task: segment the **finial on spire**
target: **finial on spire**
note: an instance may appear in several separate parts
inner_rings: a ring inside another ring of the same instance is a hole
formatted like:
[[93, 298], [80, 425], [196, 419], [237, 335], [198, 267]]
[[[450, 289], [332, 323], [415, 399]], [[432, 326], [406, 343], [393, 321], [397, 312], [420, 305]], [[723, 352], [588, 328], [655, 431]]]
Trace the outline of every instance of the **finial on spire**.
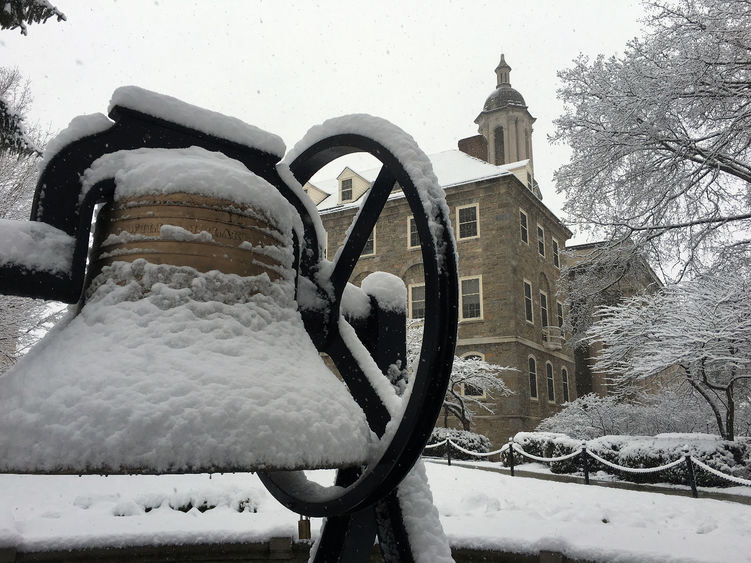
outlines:
[[495, 70], [497, 77], [497, 88], [503, 85], [510, 86], [510, 74], [511, 68], [505, 60], [504, 54], [501, 54], [501, 58], [499, 63]]

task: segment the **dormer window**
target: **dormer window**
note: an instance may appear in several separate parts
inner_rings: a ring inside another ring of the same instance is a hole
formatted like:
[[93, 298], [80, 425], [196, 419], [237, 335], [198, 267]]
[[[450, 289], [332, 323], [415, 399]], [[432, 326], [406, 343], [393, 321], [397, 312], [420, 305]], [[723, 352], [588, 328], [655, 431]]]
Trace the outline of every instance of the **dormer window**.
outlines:
[[342, 203], [352, 201], [353, 197], [352, 184], [352, 179], [348, 178], [341, 181], [341, 197], [340, 199]]

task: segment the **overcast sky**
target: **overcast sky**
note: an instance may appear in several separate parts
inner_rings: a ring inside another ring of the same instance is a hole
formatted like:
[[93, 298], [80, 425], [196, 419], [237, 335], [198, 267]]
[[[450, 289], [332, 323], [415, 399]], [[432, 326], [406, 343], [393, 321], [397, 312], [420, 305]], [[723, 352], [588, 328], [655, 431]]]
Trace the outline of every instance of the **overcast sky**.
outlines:
[[642, 9], [638, 2], [629, 0], [500, 0], [484, 2], [466, 0], [332, 1], [164, 0], [52, 0], [67, 15], [67, 22], [31, 25], [25, 38], [17, 30], [0, 32], [0, 65], [18, 66], [30, 81], [34, 98], [31, 119], [59, 130], [78, 114], [106, 112], [110, 95], [117, 86], [132, 84], [174, 96], [188, 102], [231, 115], [281, 136], [290, 149], [309, 127], [331, 117], [351, 113], [367, 113], [386, 118], [410, 133], [427, 154], [455, 148], [457, 140], [477, 133], [474, 120], [496, 83], [494, 71], [502, 51], [511, 67], [511, 84], [523, 95], [536, 122], [533, 137], [536, 175], [547, 204], [557, 213], [561, 206], [552, 186], [552, 172], [567, 159], [567, 150], [549, 146], [546, 139], [561, 108], [555, 97], [557, 85], [556, 71], [569, 65], [577, 54], [611, 54], [622, 50], [627, 40], [639, 34]]

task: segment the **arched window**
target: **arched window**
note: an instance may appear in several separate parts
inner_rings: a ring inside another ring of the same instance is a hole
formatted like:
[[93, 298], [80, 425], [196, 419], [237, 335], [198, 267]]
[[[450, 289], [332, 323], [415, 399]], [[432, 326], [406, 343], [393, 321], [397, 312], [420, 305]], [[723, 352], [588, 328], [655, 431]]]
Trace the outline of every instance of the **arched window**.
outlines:
[[549, 402], [555, 402], [554, 378], [553, 375], [553, 367], [551, 363], [547, 361], [546, 366], [547, 395]]
[[561, 373], [562, 377], [563, 397], [563, 402], [567, 402], [571, 399], [569, 399], [568, 376], [567, 369], [563, 368]]
[[537, 388], [536, 365], [535, 359], [531, 356], [528, 360], [529, 378], [529, 384], [530, 398], [536, 399], [538, 396]]
[[498, 165], [505, 164], [505, 152], [504, 135], [504, 131], [503, 127], [497, 127], [494, 131], [494, 164]]

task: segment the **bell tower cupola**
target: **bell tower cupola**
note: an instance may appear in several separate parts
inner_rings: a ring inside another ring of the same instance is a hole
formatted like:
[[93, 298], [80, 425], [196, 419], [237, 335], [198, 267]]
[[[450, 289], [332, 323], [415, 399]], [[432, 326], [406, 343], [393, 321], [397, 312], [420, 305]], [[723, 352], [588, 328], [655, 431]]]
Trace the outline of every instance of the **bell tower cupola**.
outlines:
[[532, 151], [532, 126], [535, 119], [529, 112], [523, 96], [511, 86], [510, 77], [511, 68], [502, 53], [500, 61], [495, 70], [497, 81], [496, 89], [487, 97], [481, 112], [475, 120], [480, 134], [484, 139], [487, 149], [486, 161], [498, 165], [529, 160], [529, 171], [533, 176]]

